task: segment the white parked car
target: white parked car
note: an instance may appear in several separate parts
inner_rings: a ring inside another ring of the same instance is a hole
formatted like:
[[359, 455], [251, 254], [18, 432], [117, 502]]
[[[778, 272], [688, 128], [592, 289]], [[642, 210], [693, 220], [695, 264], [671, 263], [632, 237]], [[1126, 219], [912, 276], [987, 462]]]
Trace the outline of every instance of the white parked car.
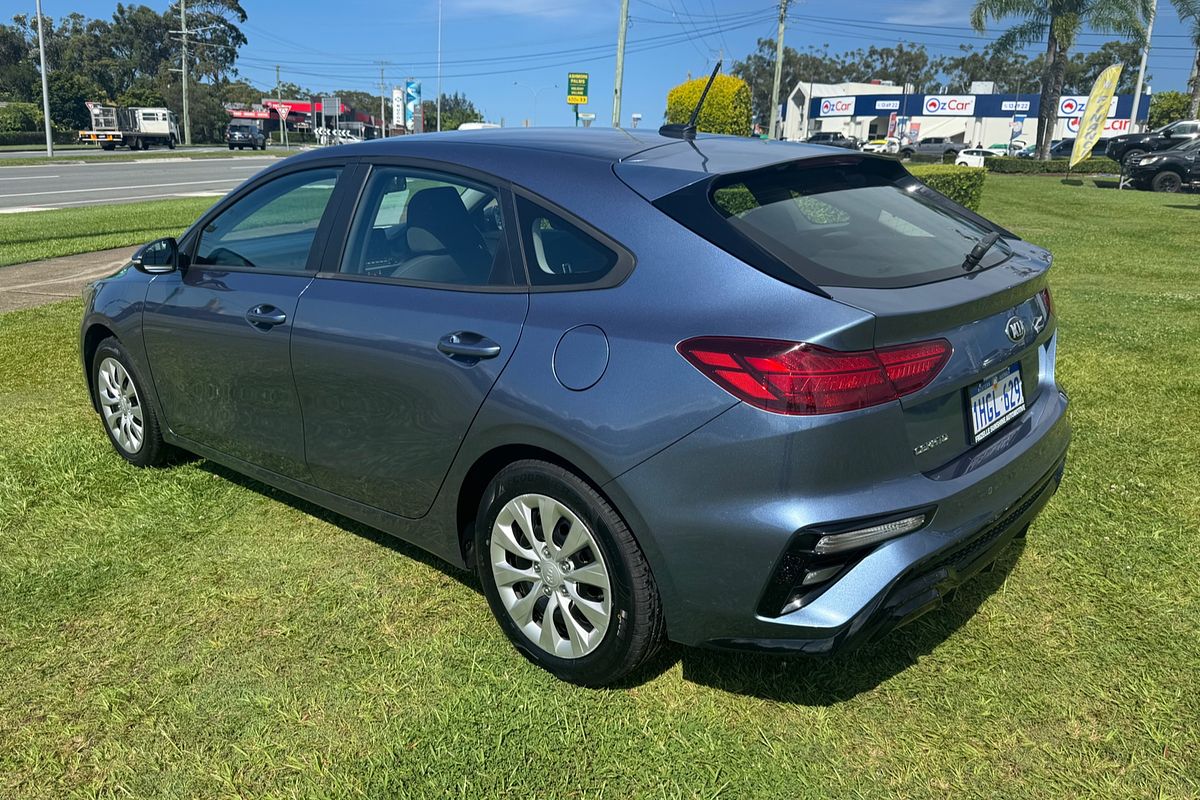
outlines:
[[955, 164], [960, 166], [983, 167], [987, 159], [993, 158], [997, 157], [997, 153], [990, 149], [970, 148], [962, 150], [958, 153], [955, 159]]

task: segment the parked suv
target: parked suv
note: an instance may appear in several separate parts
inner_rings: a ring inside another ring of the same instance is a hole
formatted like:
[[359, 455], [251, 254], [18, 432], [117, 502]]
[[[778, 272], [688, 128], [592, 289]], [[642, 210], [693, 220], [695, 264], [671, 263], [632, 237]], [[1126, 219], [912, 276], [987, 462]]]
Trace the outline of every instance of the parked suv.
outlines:
[[948, 137], [927, 137], [916, 142], [902, 146], [900, 150], [901, 156], [906, 158], [916, 154], [954, 156], [960, 151], [968, 147], [967, 143], [954, 141]]
[[1157, 153], [1147, 154], [1131, 160], [1127, 166], [1129, 176], [1136, 187], [1161, 192], [1177, 192], [1186, 187], [1191, 187], [1200, 184], [1200, 166], [1197, 162], [1197, 155], [1200, 151], [1200, 138]]
[[847, 137], [842, 132], [830, 131], [828, 132], [817, 132], [809, 136], [806, 140], [807, 143], [839, 147], [850, 149], [858, 149], [859, 145], [858, 140], [853, 137]]
[[225, 138], [230, 150], [237, 149], [241, 150], [247, 148], [265, 150], [267, 145], [267, 140], [265, 134], [256, 123], [245, 122], [233, 122], [228, 125]]
[[1184, 120], [1175, 122], [1151, 132], [1125, 134], [1113, 137], [1108, 140], [1106, 154], [1126, 167], [1131, 162], [1149, 152], [1164, 150], [1200, 137], [1200, 120]]

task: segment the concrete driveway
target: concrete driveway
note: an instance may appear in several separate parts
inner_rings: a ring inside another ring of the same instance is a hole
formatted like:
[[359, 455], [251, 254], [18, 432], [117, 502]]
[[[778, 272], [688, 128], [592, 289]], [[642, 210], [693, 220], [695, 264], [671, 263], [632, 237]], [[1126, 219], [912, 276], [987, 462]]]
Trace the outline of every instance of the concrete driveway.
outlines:
[[79, 298], [85, 284], [114, 272], [126, 263], [137, 247], [126, 247], [4, 267], [0, 267], [0, 313], [42, 305], [66, 299]]

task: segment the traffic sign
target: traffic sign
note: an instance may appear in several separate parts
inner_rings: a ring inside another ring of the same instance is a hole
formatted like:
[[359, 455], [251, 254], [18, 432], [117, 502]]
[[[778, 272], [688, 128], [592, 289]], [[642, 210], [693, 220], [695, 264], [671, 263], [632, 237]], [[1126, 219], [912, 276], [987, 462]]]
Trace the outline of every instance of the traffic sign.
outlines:
[[281, 119], [287, 119], [291, 110], [291, 105], [278, 103], [274, 105]]
[[588, 93], [589, 73], [572, 72], [568, 74], [567, 84], [568, 83], [567, 104], [578, 105], [588, 104]]

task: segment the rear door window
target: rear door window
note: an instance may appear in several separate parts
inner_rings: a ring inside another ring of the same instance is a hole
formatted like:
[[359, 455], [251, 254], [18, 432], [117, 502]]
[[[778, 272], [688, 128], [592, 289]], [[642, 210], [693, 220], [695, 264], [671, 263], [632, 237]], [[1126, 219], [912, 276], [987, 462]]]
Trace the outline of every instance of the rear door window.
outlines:
[[598, 283], [609, 277], [621, 259], [617, 252], [578, 226], [527, 198], [517, 196], [517, 207], [521, 228], [520, 233], [531, 284], [535, 286], [561, 286]]
[[[919, 185], [894, 180], [870, 160], [847, 163], [811, 164], [803, 162], [722, 179], [711, 194], [711, 203], [728, 226], [816, 285], [885, 287], [917, 285], [959, 274], [965, 257], [990, 228], [945, 200], [928, 196]], [[1008, 256], [1008, 247], [1002, 240], [985, 255], [981, 268], [993, 266]]]

